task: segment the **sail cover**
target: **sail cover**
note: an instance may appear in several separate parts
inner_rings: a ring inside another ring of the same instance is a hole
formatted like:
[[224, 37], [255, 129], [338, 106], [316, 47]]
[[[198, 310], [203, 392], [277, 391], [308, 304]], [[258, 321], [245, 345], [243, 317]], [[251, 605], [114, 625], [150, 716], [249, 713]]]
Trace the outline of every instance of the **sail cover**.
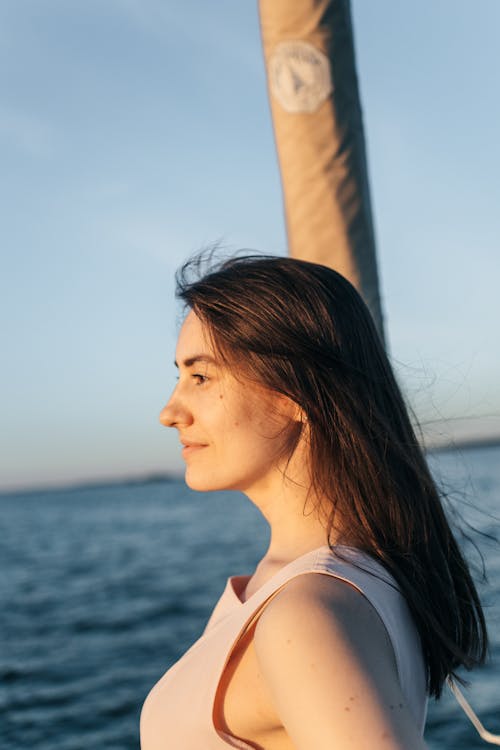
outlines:
[[290, 255], [334, 268], [353, 283], [367, 303], [382, 339], [384, 335], [361, 107], [356, 74], [350, 5], [349, 0], [259, 0], [260, 19], [270, 101], [284, 196], [288, 243]]

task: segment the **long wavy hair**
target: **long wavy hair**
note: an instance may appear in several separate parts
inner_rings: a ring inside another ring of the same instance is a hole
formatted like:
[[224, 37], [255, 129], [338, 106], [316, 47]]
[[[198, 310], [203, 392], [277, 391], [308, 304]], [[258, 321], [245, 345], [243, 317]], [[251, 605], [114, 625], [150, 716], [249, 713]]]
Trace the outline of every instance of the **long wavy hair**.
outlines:
[[[213, 262], [213, 251], [207, 257], [203, 251], [186, 262], [176, 273], [177, 296], [200, 317], [220, 361], [247, 379], [286, 396], [302, 408], [309, 431], [309, 462], [312, 494], [327, 499], [326, 538], [329, 545], [333, 528], [337, 533], [336, 540], [357, 547], [377, 559], [394, 577], [408, 604], [419, 633], [428, 672], [428, 693], [439, 698], [445, 678], [456, 678], [457, 667], [469, 669], [485, 661], [487, 650], [487, 632], [483, 611], [471, 574], [447, 521], [442, 502], [411, 423], [405, 403], [369, 311], [353, 286], [333, 269], [314, 263], [274, 255], [247, 254]], [[301, 435], [295, 429], [289, 447], [291, 456]], [[337, 519], [341, 521], [339, 540]]]

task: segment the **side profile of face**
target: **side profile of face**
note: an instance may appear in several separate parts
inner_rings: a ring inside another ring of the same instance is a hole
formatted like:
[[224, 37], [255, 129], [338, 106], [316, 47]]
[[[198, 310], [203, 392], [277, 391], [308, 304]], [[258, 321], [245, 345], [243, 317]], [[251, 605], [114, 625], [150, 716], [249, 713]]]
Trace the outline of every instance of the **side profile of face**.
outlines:
[[188, 444], [182, 451], [186, 466], [185, 481], [192, 489], [202, 491], [232, 489], [250, 493], [254, 490], [269, 490], [281, 475], [278, 467], [285, 448], [290, 420], [297, 417], [297, 407], [289, 399], [258, 386], [237, 380], [228, 369], [215, 361], [215, 355], [201, 322], [194, 312], [190, 310], [179, 333], [176, 352], [176, 363], [179, 369], [178, 382], [167, 404], [160, 414], [161, 424], [178, 429], [180, 443]]

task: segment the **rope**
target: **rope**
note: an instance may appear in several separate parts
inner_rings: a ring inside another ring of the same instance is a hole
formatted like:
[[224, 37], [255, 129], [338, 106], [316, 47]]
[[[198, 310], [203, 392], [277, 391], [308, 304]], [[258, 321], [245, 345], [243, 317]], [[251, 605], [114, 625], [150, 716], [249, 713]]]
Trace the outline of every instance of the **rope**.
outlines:
[[469, 719], [476, 729], [481, 738], [487, 743], [500, 746], [500, 735], [489, 732], [483, 725], [466, 699], [456, 684], [451, 679], [447, 679], [448, 686], [459, 704]]

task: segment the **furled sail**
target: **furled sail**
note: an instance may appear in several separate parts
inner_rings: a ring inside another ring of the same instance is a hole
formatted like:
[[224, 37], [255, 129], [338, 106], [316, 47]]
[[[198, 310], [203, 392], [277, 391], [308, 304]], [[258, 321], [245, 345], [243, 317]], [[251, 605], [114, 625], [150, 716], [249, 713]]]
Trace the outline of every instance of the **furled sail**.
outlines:
[[269, 94], [284, 195], [289, 252], [294, 257], [324, 264], [338, 271], [351, 281], [366, 301], [382, 338], [384, 334], [362, 117], [356, 72], [349, 0], [259, 0], [261, 29], [267, 73]]

